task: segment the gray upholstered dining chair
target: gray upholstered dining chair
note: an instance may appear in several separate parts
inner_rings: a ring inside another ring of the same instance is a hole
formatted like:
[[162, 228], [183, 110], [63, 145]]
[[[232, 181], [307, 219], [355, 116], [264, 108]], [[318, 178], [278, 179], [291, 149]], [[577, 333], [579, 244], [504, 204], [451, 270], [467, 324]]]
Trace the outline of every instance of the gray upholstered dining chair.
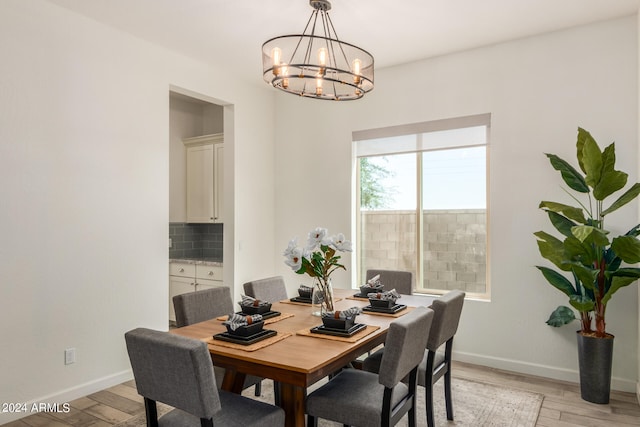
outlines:
[[[225, 391], [218, 390], [208, 349], [204, 342], [160, 331], [143, 328], [138, 328], [125, 333], [125, 339], [138, 393], [144, 397], [147, 426], [179, 427], [248, 426], [284, 426], [284, 412], [281, 408]], [[176, 408], [158, 419], [156, 402], [164, 403]]]
[[[288, 299], [286, 287], [284, 280], [282, 276], [275, 276], [272, 277], [250, 281], [243, 284], [243, 288], [246, 295], [262, 301], [276, 302]], [[274, 398], [276, 403], [280, 403], [280, 387], [278, 382], [274, 380]]]
[[[173, 297], [173, 301], [176, 318], [176, 327], [182, 327], [208, 320], [221, 316], [230, 314], [234, 312], [233, 303], [229, 287], [223, 287], [218, 287], [177, 295]], [[255, 384], [255, 396], [261, 396], [261, 384], [262, 378], [254, 376], [246, 376], [245, 382], [242, 388], [247, 388]], [[213, 366], [218, 386], [221, 386], [225, 371], [222, 367]]]
[[282, 276], [276, 276], [268, 278], [255, 280], [245, 283], [244, 283], [243, 287], [245, 294], [252, 297], [263, 301], [276, 302], [288, 299], [286, 287], [284, 280]]
[[[442, 296], [433, 300], [431, 307], [434, 312], [434, 317], [423, 358], [418, 370], [418, 384], [426, 388], [426, 415], [428, 427], [434, 427], [433, 402], [433, 384], [444, 376], [444, 386], [447, 420], [453, 420], [453, 413], [451, 383], [451, 367], [453, 339], [457, 331], [464, 302], [465, 293], [459, 290], [453, 290]], [[386, 348], [377, 351], [365, 359], [363, 363], [363, 369], [370, 372], [378, 372], [381, 368], [381, 361], [386, 350]], [[443, 344], [445, 344], [444, 351], [438, 351]]]
[[366, 271], [366, 280], [369, 280], [377, 275], [380, 275], [380, 280], [386, 290], [396, 289], [397, 293], [408, 295], [412, 294], [414, 286], [414, 277], [412, 272], [407, 271], [374, 269], [370, 269]]
[[174, 296], [173, 301], [176, 318], [176, 327], [182, 327], [208, 320], [224, 315], [233, 313], [234, 309], [230, 289], [225, 286], [221, 286], [183, 294]]
[[[386, 351], [382, 356], [380, 374], [354, 369], [342, 370], [327, 383], [310, 394], [306, 399], [307, 427], [317, 426], [317, 418], [323, 418], [347, 425], [362, 426], [394, 426], [403, 416], [408, 414], [408, 425], [412, 427], [416, 425], [415, 408], [416, 404], [417, 370], [423, 355], [427, 340], [425, 332], [430, 329], [434, 312], [426, 307], [417, 307], [412, 311], [400, 317], [389, 325], [386, 341]], [[401, 380], [408, 376], [407, 385]]]

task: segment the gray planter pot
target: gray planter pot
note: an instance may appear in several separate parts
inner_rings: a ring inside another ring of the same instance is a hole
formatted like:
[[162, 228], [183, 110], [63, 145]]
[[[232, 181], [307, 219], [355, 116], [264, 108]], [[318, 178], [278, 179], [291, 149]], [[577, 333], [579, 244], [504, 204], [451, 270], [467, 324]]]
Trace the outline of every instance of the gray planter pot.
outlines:
[[612, 364], [614, 336], [609, 334], [606, 338], [599, 338], [588, 336], [584, 336], [578, 331], [577, 335], [580, 378], [581, 394], [582, 399], [593, 403], [604, 404], [609, 403]]

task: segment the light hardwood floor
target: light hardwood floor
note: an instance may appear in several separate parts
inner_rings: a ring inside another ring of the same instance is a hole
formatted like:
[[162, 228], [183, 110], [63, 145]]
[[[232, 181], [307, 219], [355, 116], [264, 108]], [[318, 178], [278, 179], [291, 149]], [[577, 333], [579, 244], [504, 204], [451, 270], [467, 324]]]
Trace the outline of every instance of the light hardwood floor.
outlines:
[[[536, 426], [547, 427], [560, 427], [583, 426], [591, 427], [640, 426], [640, 409], [635, 394], [630, 393], [612, 392], [609, 405], [592, 404], [581, 400], [578, 384], [553, 380], [462, 363], [454, 363], [452, 371], [454, 377], [479, 381], [505, 387], [513, 388], [542, 394], [544, 398]], [[68, 413], [39, 413], [5, 425], [7, 427], [48, 426], [46, 427], [93, 426], [98, 427], [111, 426], [143, 412], [144, 408], [141, 397], [137, 394], [133, 380], [70, 402], [72, 410]]]

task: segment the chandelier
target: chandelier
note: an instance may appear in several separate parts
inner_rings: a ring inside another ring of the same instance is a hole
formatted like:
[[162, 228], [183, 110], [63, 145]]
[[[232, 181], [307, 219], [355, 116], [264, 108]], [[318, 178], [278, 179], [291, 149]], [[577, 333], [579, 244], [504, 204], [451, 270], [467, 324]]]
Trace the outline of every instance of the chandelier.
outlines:
[[267, 41], [262, 45], [263, 79], [274, 87], [289, 93], [312, 98], [337, 101], [358, 99], [373, 89], [374, 71], [374, 58], [370, 53], [356, 46], [339, 40], [328, 12], [332, 8], [329, 0], [309, 0], [310, 5], [314, 8], [302, 34], [278, 36]]

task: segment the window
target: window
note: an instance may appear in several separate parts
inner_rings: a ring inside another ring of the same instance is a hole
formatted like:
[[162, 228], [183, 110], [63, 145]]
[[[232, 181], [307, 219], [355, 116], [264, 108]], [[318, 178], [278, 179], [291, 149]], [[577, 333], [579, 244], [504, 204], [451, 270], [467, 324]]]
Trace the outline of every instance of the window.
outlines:
[[485, 297], [489, 294], [487, 282], [487, 149], [490, 118], [489, 114], [358, 132], [353, 134], [357, 159], [356, 202], [358, 282], [363, 284], [367, 268], [388, 269], [412, 271], [416, 278], [416, 292], [444, 293], [452, 289], [461, 289], [471, 295]]

